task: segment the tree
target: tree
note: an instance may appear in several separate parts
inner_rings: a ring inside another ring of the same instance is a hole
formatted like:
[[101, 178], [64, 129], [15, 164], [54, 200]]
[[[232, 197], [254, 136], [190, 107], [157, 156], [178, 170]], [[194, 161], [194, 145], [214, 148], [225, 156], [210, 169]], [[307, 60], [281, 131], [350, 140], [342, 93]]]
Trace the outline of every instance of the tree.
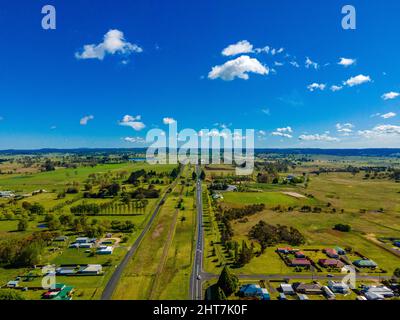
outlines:
[[226, 296], [223, 290], [219, 287], [218, 287], [216, 291], [216, 293], [215, 300], [219, 300], [219, 301], [223, 300], [227, 300]]
[[205, 180], [206, 175], [205, 174], [204, 170], [202, 170], [199, 177], [201, 180]]
[[25, 299], [21, 294], [21, 293], [16, 290], [10, 289], [3, 289], [1, 290], [0, 291], [0, 300], [25, 300]]
[[235, 275], [231, 274], [227, 266], [224, 266], [217, 283], [218, 287], [221, 288], [227, 298], [229, 296], [237, 290], [238, 286], [238, 279]]
[[195, 171], [193, 171], [192, 174], [192, 180], [196, 180], [197, 179], [197, 175]]
[[19, 219], [18, 226], [18, 231], [26, 231], [26, 230], [28, 226], [28, 221], [25, 219], [21, 219], [20, 221]]
[[334, 226], [334, 230], [335, 230], [343, 232], [349, 232], [351, 231], [351, 227], [350, 225], [342, 224], [339, 223]]
[[394, 276], [398, 278], [400, 278], [400, 268], [396, 268], [394, 272]]

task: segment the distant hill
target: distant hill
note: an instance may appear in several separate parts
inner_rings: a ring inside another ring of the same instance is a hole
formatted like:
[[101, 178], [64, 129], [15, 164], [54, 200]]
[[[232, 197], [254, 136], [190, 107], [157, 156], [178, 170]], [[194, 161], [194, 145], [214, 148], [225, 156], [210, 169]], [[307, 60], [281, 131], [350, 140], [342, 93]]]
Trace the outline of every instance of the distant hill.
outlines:
[[[344, 156], [358, 156], [381, 157], [400, 157], [400, 148], [377, 148], [355, 149], [328, 149], [306, 148], [278, 149], [280, 148], [262, 148], [258, 149], [255, 149], [255, 153], [258, 154], [263, 153], [289, 155], [289, 154], [308, 155], [321, 155]], [[146, 148], [87, 148], [65, 149], [61, 149], [47, 148], [49, 149], [25, 150], [16, 150], [12, 149], [6, 150], [0, 150], [0, 155], [24, 155], [45, 154], [58, 153], [81, 154], [94, 154], [139, 153], [146, 153]]]

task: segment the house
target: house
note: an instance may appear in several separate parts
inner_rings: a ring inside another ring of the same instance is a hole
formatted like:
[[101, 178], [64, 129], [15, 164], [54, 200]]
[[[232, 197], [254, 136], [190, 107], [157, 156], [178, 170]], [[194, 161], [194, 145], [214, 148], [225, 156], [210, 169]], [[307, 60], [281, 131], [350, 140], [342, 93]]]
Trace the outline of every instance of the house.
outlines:
[[113, 240], [109, 239], [110, 240], [105, 240], [101, 242], [101, 245], [112, 245], [113, 244]]
[[328, 248], [324, 250], [327, 256], [334, 259], [338, 259], [339, 257], [339, 256], [336, 250], [331, 248]]
[[279, 296], [279, 300], [287, 300], [286, 295], [284, 293], [280, 293]]
[[214, 193], [212, 196], [213, 199], [216, 200], [221, 199], [221, 200], [225, 198], [219, 193]]
[[231, 192], [237, 191], [238, 187], [237, 189], [237, 186], [233, 185], [228, 185], [226, 190], [224, 191]]
[[295, 283], [293, 286], [293, 287], [297, 293], [309, 294], [313, 294], [318, 295], [323, 293], [321, 285], [320, 285], [317, 283], [311, 283], [307, 284], [303, 283]]
[[0, 191], [0, 198], [11, 198], [15, 197], [15, 194], [11, 191]]
[[78, 237], [77, 239], [76, 237], [75, 243], [80, 243], [78, 244], [83, 243], [87, 243], [89, 242], [89, 238], [87, 237]]
[[328, 282], [328, 286], [330, 290], [334, 293], [337, 293], [346, 294], [350, 292], [350, 289], [348, 285], [342, 282], [336, 282], [331, 280]]
[[340, 247], [335, 247], [336, 252], [340, 255], [346, 255], [346, 251]]
[[305, 259], [296, 259], [296, 258], [291, 260], [290, 265], [294, 267], [307, 267], [311, 266], [311, 262], [309, 260]]
[[278, 248], [277, 251], [279, 253], [287, 254], [291, 252], [292, 250], [292, 248], [288, 248], [290, 247], [286, 248]]
[[372, 297], [380, 296], [383, 298], [390, 298], [394, 296], [394, 292], [389, 288], [383, 285], [379, 286], [366, 286], [363, 290], [364, 294], [367, 298], [368, 300], [367, 293]]
[[354, 265], [361, 268], [376, 268], [378, 266], [374, 261], [367, 259], [361, 259], [353, 262]]
[[297, 251], [299, 252], [295, 252], [295, 257], [299, 259], [303, 259], [306, 258], [305, 254], [301, 251]]
[[104, 255], [111, 254], [113, 253], [113, 249], [115, 249], [111, 246], [100, 246], [95, 253]]
[[334, 293], [326, 286], [324, 286], [323, 285], [322, 290], [327, 298], [328, 300], [332, 300], [336, 299], [336, 297]]
[[358, 296], [357, 295], [356, 300], [362, 300], [363, 301], [367, 300], [367, 298], [363, 296]]
[[323, 267], [328, 268], [340, 268], [344, 267], [344, 263], [339, 260], [335, 259], [320, 259], [318, 263]]
[[79, 248], [80, 246], [81, 245], [77, 243], [73, 243], [69, 245], [69, 248]]
[[282, 292], [283, 293], [287, 295], [294, 295], [295, 293], [295, 292], [291, 284], [287, 284], [283, 283], [280, 286], [280, 288]]
[[268, 291], [264, 288], [262, 288], [258, 285], [254, 284], [247, 284], [242, 286], [239, 290], [239, 296], [244, 297], [253, 298], [257, 298], [261, 300], [270, 300], [270, 296]]
[[94, 275], [98, 275], [102, 273], [102, 265], [98, 264], [90, 264], [85, 267], [81, 268], [79, 271], [80, 274]]
[[308, 296], [305, 294], [298, 294], [298, 296], [299, 300], [304, 301], [305, 300], [309, 300]]
[[400, 247], [400, 240], [397, 240], [393, 242], [393, 245], [399, 247]]
[[61, 275], [59, 276], [65, 275], [63, 276], [72, 275], [76, 273], [76, 272], [74, 267], [60, 267], [56, 269], [56, 275]]
[[15, 280], [11, 280], [13, 281], [9, 281], [7, 284], [7, 287], [10, 288], [14, 288], [19, 287], [19, 281]]
[[53, 241], [58, 242], [64, 242], [68, 240], [68, 237], [66, 236], [59, 236], [55, 238], [54, 237]]
[[82, 248], [89, 249], [93, 247], [93, 243], [80, 243], [79, 246], [79, 248]]
[[384, 300], [384, 297], [382, 295], [372, 292], [366, 292], [365, 294], [365, 298], [368, 300]]
[[72, 298], [72, 292], [74, 288], [69, 286], [64, 285], [66, 284], [57, 283], [55, 289], [51, 289], [44, 293], [42, 296], [43, 299], [63, 300], [71, 300]]

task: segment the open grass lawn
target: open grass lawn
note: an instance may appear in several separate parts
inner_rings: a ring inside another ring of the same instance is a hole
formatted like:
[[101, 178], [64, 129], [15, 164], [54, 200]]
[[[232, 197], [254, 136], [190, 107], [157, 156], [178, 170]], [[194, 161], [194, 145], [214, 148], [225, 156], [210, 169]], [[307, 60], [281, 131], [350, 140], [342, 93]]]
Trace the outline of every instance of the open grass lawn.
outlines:
[[[185, 210], [179, 211], [175, 234], [170, 248], [169, 248], [167, 260], [161, 275], [159, 285], [156, 290], [155, 298], [164, 299], [173, 299], [184, 300], [189, 298], [189, 287], [188, 285], [191, 273], [194, 253], [195, 222], [194, 195], [183, 196], [185, 206]], [[182, 220], [183, 216], [185, 220]]]
[[[133, 258], [123, 272], [122, 278], [118, 285], [114, 294], [113, 299], [147, 299], [150, 294], [150, 289], [157, 273], [159, 263], [163, 254], [163, 249], [167, 239], [169, 230], [176, 210], [175, 207], [179, 198], [179, 194], [172, 192], [162, 207], [151, 228], [144, 238], [138, 250]], [[182, 187], [178, 185], [174, 190], [175, 191]]]
[[316, 201], [313, 199], [297, 199], [293, 197], [286, 195], [281, 192], [277, 191], [267, 191], [265, 192], [229, 192], [223, 193], [224, 201], [223, 199], [224, 204], [232, 206], [242, 205], [259, 204], [265, 204], [267, 208], [277, 207], [277, 205], [286, 206], [302, 206], [306, 204], [311, 205], [316, 204]]
[[58, 169], [54, 171], [29, 174], [3, 175], [0, 176], [0, 190], [12, 190], [16, 192], [29, 192], [40, 189], [45, 189], [48, 191], [63, 189], [67, 183], [78, 182], [82, 182], [87, 179], [90, 174], [100, 174], [110, 172], [127, 171], [128, 173], [135, 170], [150, 169], [159, 172], [170, 172], [176, 165], [159, 165], [153, 166], [146, 163], [131, 163], [98, 165], [94, 167], [81, 167], [74, 169]]
[[[195, 219], [193, 210], [194, 198], [192, 182], [188, 187], [182, 187], [179, 183], [173, 190], [162, 207], [151, 228], [143, 240], [137, 252], [127, 267], [112, 299], [186, 299], [190, 293], [188, 285], [191, 273], [192, 263]], [[184, 210], [181, 209], [177, 211], [176, 206], [181, 193], [182, 195]], [[190, 177], [192, 172], [185, 168], [184, 176]]]
[[392, 211], [400, 213], [400, 203], [399, 199], [400, 185], [391, 180], [377, 179], [373, 179], [363, 180], [364, 174], [360, 173], [354, 176], [349, 173], [323, 173], [318, 176], [311, 175], [307, 192], [312, 194], [318, 199], [325, 202], [330, 202], [335, 207], [346, 211], [359, 213], [361, 208], [370, 211], [378, 211], [381, 207], [386, 211]]

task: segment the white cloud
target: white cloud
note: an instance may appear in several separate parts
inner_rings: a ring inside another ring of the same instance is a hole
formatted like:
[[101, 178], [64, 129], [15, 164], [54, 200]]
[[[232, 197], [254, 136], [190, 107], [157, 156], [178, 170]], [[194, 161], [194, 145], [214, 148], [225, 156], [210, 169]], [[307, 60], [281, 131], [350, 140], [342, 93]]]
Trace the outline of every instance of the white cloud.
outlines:
[[284, 48], [276, 49], [272, 48], [270, 52], [271, 52], [271, 55], [275, 55], [283, 52], [284, 50]]
[[294, 137], [290, 134], [294, 132], [290, 126], [287, 127], [279, 128], [275, 129], [277, 130], [271, 133], [271, 135], [275, 136], [279, 136], [289, 138], [291, 138]]
[[119, 125], [123, 126], [127, 126], [130, 127], [136, 131], [139, 131], [145, 128], [146, 127], [144, 123], [140, 121], [142, 116], [138, 115], [134, 117], [129, 115], [125, 115], [121, 121], [120, 120]]
[[337, 138], [330, 136], [326, 133], [322, 134], [316, 134], [304, 135], [299, 136], [299, 140], [306, 141], [319, 141], [332, 142], [336, 142], [341, 140]]
[[94, 116], [92, 115], [87, 115], [89, 116], [84, 116], [84, 117], [80, 119], [80, 125], [87, 125], [87, 124], [89, 121], [94, 119]]
[[346, 136], [351, 135], [349, 134], [353, 132], [354, 125], [350, 123], [346, 123], [342, 124], [341, 123], [337, 123], [336, 126], [337, 132], [341, 133], [342, 135]]
[[270, 115], [270, 109], [268, 108], [263, 108], [265, 109], [261, 109], [261, 112], [265, 114], [266, 115]]
[[249, 79], [248, 73], [252, 72], [253, 73], [264, 75], [268, 75], [269, 71], [268, 67], [264, 66], [255, 58], [251, 58], [247, 55], [243, 55], [233, 60], [228, 61], [222, 65], [214, 66], [208, 75], [208, 79], [214, 79], [221, 78], [222, 80], [229, 81], [234, 80], [236, 77], [245, 80]]
[[301, 66], [297, 63], [299, 62], [293, 61], [292, 61], [288, 63], [292, 64], [291, 65], [297, 68], [298, 68]]
[[257, 48], [253, 50], [257, 53], [267, 53], [267, 54], [269, 53], [271, 48], [268, 46], [266, 46], [262, 48]]
[[342, 90], [343, 88], [342, 86], [332, 85], [330, 88], [331, 91], [334, 92]]
[[276, 61], [275, 60], [274, 65], [280, 67], [278, 66], [283, 66], [284, 64], [284, 63]]
[[338, 64], [343, 66], [346, 67], [347, 67], [354, 64], [355, 62], [356, 64], [356, 59], [344, 58], [342, 57], [338, 63]]
[[308, 57], [306, 57], [305, 67], [308, 68], [313, 68], [317, 70], [319, 68], [319, 64], [313, 61]]
[[249, 53], [253, 52], [253, 45], [246, 40], [241, 40], [243, 41], [240, 41], [235, 44], [230, 45], [224, 49], [223, 48], [222, 55], [227, 56], [232, 56], [245, 53]]
[[397, 114], [393, 112], [391, 112], [381, 115], [382, 118], [387, 119], [395, 117]]
[[170, 117], [167, 117], [163, 118], [163, 123], [166, 125], [172, 124], [176, 122], [176, 120]]
[[262, 136], [266, 136], [267, 134], [267, 132], [263, 130], [259, 130], [258, 133]]
[[141, 137], [126, 137], [125, 136], [124, 141], [131, 143], [145, 143], [145, 139], [144, 139]]
[[366, 138], [376, 138], [383, 137], [400, 136], [400, 126], [392, 125], [379, 125], [372, 128], [374, 129], [368, 130], [358, 131], [358, 134]]
[[74, 53], [77, 59], [94, 59], [103, 60], [106, 55], [109, 54], [113, 55], [117, 53], [125, 56], [129, 55], [134, 52], [139, 53], [143, 51], [143, 49], [137, 45], [126, 41], [123, 32], [116, 29], [112, 29], [107, 32], [104, 36], [103, 42], [96, 44], [92, 44], [84, 45], [82, 51]]
[[366, 76], [361, 74], [360, 75], [353, 77], [349, 78], [348, 80], [344, 82], [344, 84], [350, 87], [351, 87], [363, 84], [364, 83], [371, 82], [371, 80], [370, 76]]
[[383, 100], [391, 100], [396, 98], [400, 96], [400, 93], [396, 92], [389, 92], [382, 95], [382, 97]]
[[316, 90], [320, 90], [322, 91], [326, 88], [326, 84], [323, 84], [313, 83], [308, 86], [307, 87], [308, 90], [312, 92]]

